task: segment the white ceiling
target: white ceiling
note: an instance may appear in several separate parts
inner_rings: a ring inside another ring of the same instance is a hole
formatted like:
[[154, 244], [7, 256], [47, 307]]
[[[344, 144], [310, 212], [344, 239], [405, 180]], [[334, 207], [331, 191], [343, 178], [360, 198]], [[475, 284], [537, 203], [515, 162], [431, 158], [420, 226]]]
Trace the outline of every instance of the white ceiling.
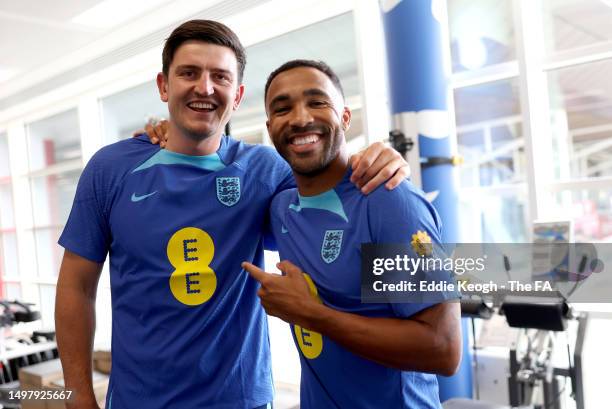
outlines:
[[[235, 9], [245, 9], [268, 0], [138, 0], [142, 5], [136, 8], [132, 0], [121, 3], [122, 9], [105, 29], [77, 24], [70, 21], [76, 16], [106, 1], [102, 0], [68, 0], [56, 1], [34, 0], [0, 0], [0, 99], [19, 93], [60, 75], [82, 67], [95, 60], [108, 55], [140, 40], [162, 32], [162, 40], [178, 22], [193, 18], [204, 18], [200, 13], [211, 11], [213, 16], [220, 17]], [[136, 9], [133, 15], [128, 14], [129, 9]], [[62, 84], [49, 84], [57, 87]], [[156, 45], [161, 41], [156, 38]]]
[[71, 19], [88, 9], [103, 1], [101, 0], [64, 0], [60, 1], [26, 0], [15, 1], [4, 0], [0, 2], [0, 48], [2, 52], [0, 56], [0, 89], [11, 77], [23, 76], [45, 64], [52, 63], [66, 55], [76, 51], [111, 32], [115, 27], [104, 29], [89, 27], [72, 23]]

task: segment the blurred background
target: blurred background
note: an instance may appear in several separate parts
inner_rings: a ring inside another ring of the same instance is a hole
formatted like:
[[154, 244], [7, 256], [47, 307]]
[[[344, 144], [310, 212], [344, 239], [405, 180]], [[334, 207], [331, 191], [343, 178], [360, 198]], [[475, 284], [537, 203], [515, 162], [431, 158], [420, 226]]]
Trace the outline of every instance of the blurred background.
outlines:
[[[231, 121], [232, 135], [251, 143], [270, 144], [264, 123], [263, 88], [267, 75], [283, 62], [295, 58], [323, 59], [339, 74], [354, 118], [347, 136], [351, 152], [378, 140], [387, 140], [390, 125], [387, 71], [377, 0], [302, 0], [298, 2], [271, 0], [66, 0], [54, 2], [32, 0], [0, 1], [0, 6], [0, 278], [0, 298], [32, 303], [42, 316], [29, 326], [53, 328], [55, 285], [63, 250], [56, 243], [68, 215], [80, 173], [94, 151], [105, 145], [129, 137], [151, 117], [167, 117], [166, 105], [159, 100], [154, 77], [160, 69], [163, 41], [180, 22], [195, 18], [217, 19], [234, 29], [247, 49], [248, 61], [245, 75], [246, 97]], [[449, 97], [456, 150], [466, 161], [459, 169], [461, 242], [517, 243], [531, 241], [534, 220], [570, 220], [575, 242], [612, 242], [612, 52], [612, 0], [447, 0], [448, 19], [444, 41], [449, 57]], [[293, 391], [299, 383], [299, 364], [287, 324], [270, 319], [275, 380]], [[99, 286], [96, 349], [109, 348], [111, 327], [109, 279], [106, 269]], [[612, 311], [610, 304], [581, 305], [601, 317], [593, 350], [612, 334], [606, 311]], [[594, 380], [607, 378], [612, 360], [604, 366], [594, 364], [588, 370]], [[598, 402], [604, 391], [594, 386], [592, 402]], [[533, 41], [543, 45], [539, 53], [530, 52]], [[268, 253], [268, 263], [278, 256]], [[604, 408], [594, 403], [589, 408]]]

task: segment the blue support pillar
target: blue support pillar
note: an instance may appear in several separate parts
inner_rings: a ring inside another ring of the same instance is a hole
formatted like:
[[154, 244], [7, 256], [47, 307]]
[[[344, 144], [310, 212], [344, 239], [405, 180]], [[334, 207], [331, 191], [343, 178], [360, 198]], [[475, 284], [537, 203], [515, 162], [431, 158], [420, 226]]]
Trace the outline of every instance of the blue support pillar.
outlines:
[[[416, 183], [431, 197], [435, 197], [432, 202], [441, 217], [443, 225], [443, 242], [456, 244], [459, 240], [458, 215], [458, 199], [454, 165], [448, 162], [453, 154], [450, 138], [447, 95], [447, 83], [449, 73], [445, 72], [443, 40], [440, 22], [445, 14], [446, 1], [438, 0], [382, 0], [383, 17], [389, 73], [390, 104], [395, 125], [405, 136], [413, 139], [416, 149], [409, 159]], [[471, 360], [469, 352], [467, 324], [464, 319], [462, 325], [464, 346], [462, 363], [458, 373], [451, 377], [439, 377], [441, 402], [453, 397], [472, 397], [472, 377]], [[426, 167], [420, 167], [420, 163], [431, 163]]]

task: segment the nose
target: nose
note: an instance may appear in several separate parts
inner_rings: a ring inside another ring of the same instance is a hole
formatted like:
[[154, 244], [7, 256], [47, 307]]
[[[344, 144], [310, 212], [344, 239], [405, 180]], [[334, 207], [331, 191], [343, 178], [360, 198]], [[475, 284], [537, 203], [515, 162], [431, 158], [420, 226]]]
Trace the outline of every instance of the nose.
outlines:
[[195, 89], [196, 93], [206, 96], [211, 95], [214, 93], [213, 81], [211, 79], [209, 73], [203, 73], [200, 78], [196, 85]]
[[295, 127], [303, 127], [313, 122], [313, 118], [309, 110], [306, 106], [301, 105], [297, 105], [292, 111], [290, 115], [290, 124]]

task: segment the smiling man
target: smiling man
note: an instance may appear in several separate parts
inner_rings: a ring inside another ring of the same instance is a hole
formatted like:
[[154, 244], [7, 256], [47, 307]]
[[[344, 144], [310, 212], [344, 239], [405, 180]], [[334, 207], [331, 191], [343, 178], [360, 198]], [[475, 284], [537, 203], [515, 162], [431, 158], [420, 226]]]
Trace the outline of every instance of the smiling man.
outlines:
[[[308, 60], [295, 60], [282, 65], [268, 77], [265, 96], [268, 129], [275, 147], [291, 166], [298, 188], [283, 191], [274, 198], [271, 208], [272, 229], [277, 241], [282, 262], [278, 266], [286, 275], [268, 274], [250, 263], [242, 264], [261, 285], [259, 295], [266, 312], [290, 323], [301, 362], [301, 409], [370, 409], [389, 408], [432, 409], [441, 407], [435, 374], [450, 375], [457, 369], [461, 353], [459, 303], [361, 303], [361, 243], [411, 243], [412, 236], [427, 237], [434, 243], [440, 242], [440, 223], [437, 213], [420, 192], [406, 181], [393, 191], [378, 189], [366, 197], [350, 182], [351, 173], [344, 134], [350, 125], [351, 111], [345, 105], [341, 84], [335, 73], [325, 63]], [[457, 297], [455, 293], [437, 294], [439, 301]]]
[[[295, 185], [289, 168], [273, 149], [258, 145], [248, 145], [223, 134], [223, 130], [244, 95], [242, 80], [246, 59], [244, 50], [234, 32], [218, 22], [194, 19], [176, 28], [164, 44], [163, 71], [156, 77], [161, 99], [168, 103], [170, 118], [167, 150], [151, 144], [146, 135], [104, 147], [91, 158], [80, 178], [71, 214], [59, 241], [65, 250], [57, 286], [56, 317], [57, 338], [67, 389], [74, 390], [75, 400], [67, 406], [76, 409], [97, 409], [91, 378], [91, 359], [95, 320], [95, 295], [103, 262], [109, 256], [112, 303], [112, 368], [106, 407], [114, 409], [210, 408], [223, 409], [265, 408], [273, 399], [267, 320], [256, 295], [258, 284], [240, 268], [242, 259], [263, 265], [264, 232], [268, 230], [268, 211], [273, 195]], [[361, 169], [374, 162], [372, 173], [392, 174], [400, 165], [392, 158], [390, 169], [378, 164], [367, 151], [359, 162]]]
[[[242, 78], [246, 57], [243, 50], [238, 53], [229, 52], [228, 47], [222, 44], [213, 44], [190, 38], [191, 33], [187, 31], [170, 39], [177, 43], [180, 37], [187, 39], [176, 49], [170, 46], [166, 47], [163, 54], [164, 71], [157, 76], [157, 82], [162, 101], [167, 102], [170, 116], [169, 129], [170, 134], [183, 136], [169, 139], [167, 150], [193, 155], [211, 154], [217, 151], [221, 140], [219, 133], [229, 121], [233, 111], [237, 109], [244, 94]], [[233, 48], [239, 49], [235, 44]], [[236, 66], [240, 67], [237, 72]]]

